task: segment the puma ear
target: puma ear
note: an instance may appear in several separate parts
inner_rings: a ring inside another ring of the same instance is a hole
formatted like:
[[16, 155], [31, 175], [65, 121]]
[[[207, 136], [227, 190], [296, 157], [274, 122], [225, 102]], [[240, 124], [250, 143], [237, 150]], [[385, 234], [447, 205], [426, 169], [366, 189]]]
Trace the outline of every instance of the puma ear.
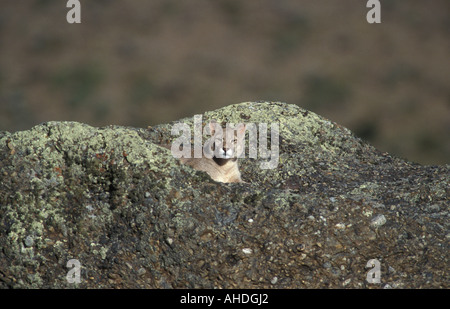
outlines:
[[241, 123], [237, 125], [237, 133], [240, 135], [245, 133], [246, 125], [243, 123]]
[[210, 128], [211, 135], [214, 135], [215, 131], [215, 127], [217, 124], [216, 120], [214, 119], [212, 119], [209, 124], [209, 128]]

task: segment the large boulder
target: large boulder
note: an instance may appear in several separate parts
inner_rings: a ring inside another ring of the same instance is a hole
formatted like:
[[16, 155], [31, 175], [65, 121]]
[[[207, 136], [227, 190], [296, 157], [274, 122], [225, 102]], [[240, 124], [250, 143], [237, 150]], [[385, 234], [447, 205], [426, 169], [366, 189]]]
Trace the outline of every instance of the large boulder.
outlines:
[[[212, 118], [222, 122], [268, 124], [275, 123], [279, 124], [279, 159], [275, 168], [262, 170], [260, 158], [244, 158], [240, 160], [243, 183], [216, 183], [206, 174], [179, 163], [164, 146], [177, 137], [170, 134], [173, 123], [143, 129], [114, 126], [98, 128], [75, 122], [47, 122], [23, 132], [0, 132], [0, 287], [25, 288], [350, 288], [381, 287], [404, 288], [449, 288], [449, 198], [450, 166], [421, 166], [383, 153], [356, 137], [347, 129], [295, 105], [273, 102], [250, 102], [225, 107], [202, 114], [203, 126]], [[193, 127], [193, 117], [179, 120]]]

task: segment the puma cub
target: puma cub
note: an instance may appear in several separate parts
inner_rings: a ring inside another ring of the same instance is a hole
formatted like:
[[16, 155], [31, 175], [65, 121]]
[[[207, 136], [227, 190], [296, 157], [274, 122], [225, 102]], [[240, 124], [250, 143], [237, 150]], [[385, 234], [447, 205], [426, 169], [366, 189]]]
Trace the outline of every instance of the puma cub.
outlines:
[[212, 138], [207, 141], [203, 148], [205, 153], [202, 158], [180, 158], [181, 162], [197, 170], [206, 172], [214, 181], [226, 183], [242, 182], [238, 164], [238, 158], [244, 150], [244, 145], [245, 131], [246, 127], [244, 123], [239, 124], [234, 128], [229, 128], [228, 126], [223, 130], [217, 122], [213, 120], [209, 123], [209, 127]]

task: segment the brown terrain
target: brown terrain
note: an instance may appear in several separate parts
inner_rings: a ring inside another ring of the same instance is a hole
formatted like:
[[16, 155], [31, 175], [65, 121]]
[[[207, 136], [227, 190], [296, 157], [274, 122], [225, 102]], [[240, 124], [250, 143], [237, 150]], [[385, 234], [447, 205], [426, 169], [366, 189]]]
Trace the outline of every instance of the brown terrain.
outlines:
[[36, 0], [32, 1], [3, 1], [0, 10], [0, 130], [14, 131], [28, 129], [39, 123], [52, 120], [74, 120], [96, 126], [112, 124], [141, 127], [163, 123], [244, 101], [268, 100], [285, 102], [303, 107], [347, 127], [382, 151], [423, 164], [447, 164], [450, 157], [450, 2], [446, 0], [381, 1], [381, 24], [369, 24], [366, 20], [366, 0], [313, 1], [260, 0], [256, 1], [221, 0], [217, 1], [195, 0], [186, 1], [164, 0], [142, 1], [81, 1], [81, 24], [69, 24], [66, 20], [66, 1]]

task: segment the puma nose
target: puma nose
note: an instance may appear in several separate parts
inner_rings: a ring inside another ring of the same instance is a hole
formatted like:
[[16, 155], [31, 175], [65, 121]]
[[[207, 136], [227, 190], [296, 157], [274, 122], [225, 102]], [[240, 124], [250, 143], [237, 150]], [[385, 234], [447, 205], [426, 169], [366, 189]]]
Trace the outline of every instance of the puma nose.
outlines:
[[223, 152], [223, 156], [226, 158], [231, 158], [233, 155], [233, 150], [230, 148], [224, 147], [222, 148]]

